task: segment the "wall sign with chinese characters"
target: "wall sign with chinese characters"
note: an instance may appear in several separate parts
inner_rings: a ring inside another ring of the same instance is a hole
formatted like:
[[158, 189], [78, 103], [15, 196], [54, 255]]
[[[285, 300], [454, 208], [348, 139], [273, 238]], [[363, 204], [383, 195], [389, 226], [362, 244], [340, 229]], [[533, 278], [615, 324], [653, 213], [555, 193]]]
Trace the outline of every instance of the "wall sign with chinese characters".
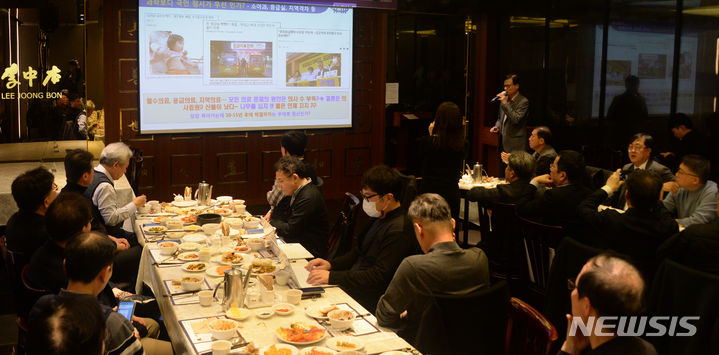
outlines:
[[[0, 79], [5, 82], [5, 89], [23, 88], [23, 82], [19, 79], [22, 72], [22, 79], [27, 82], [28, 88], [32, 88], [36, 84], [35, 81], [38, 80], [38, 71], [31, 66], [28, 66], [26, 71], [21, 72], [17, 63], [13, 63], [5, 68]], [[0, 99], [55, 99], [61, 97], [61, 92], [47, 92], [21, 91], [19, 92], [0, 92]], [[42, 83], [42, 87], [47, 87], [48, 83], [57, 84], [61, 79], [61, 71], [57, 66], [53, 65], [51, 69], [46, 71], [46, 75]]]

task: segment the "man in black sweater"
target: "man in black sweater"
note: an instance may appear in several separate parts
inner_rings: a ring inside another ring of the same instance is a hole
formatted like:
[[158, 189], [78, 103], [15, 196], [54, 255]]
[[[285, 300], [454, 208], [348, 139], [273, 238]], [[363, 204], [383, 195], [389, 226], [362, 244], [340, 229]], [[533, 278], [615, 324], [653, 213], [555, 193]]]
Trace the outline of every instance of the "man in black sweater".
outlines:
[[42, 166], [19, 175], [13, 182], [11, 186], [12, 195], [19, 209], [7, 222], [6, 235], [7, 248], [15, 253], [14, 258], [17, 280], [20, 280], [19, 274], [24, 266], [28, 263], [33, 253], [43, 245], [49, 238], [46, 228], [44, 215], [49, 207], [56, 197], [58, 188], [54, 181], [54, 175]]
[[280, 159], [275, 165], [276, 181], [285, 196], [290, 196], [289, 212], [286, 219], [271, 218], [270, 223], [277, 229], [277, 234], [287, 242], [301, 243], [306, 249], [316, 257], [322, 257], [326, 255], [329, 230], [327, 213], [322, 194], [319, 190], [308, 178], [305, 164], [296, 157], [288, 156]]
[[314, 285], [329, 284], [338, 285], [368, 310], [375, 310], [380, 296], [384, 293], [398, 266], [405, 257], [419, 252], [419, 247], [413, 234], [411, 223], [407, 220], [405, 208], [401, 204], [402, 181], [397, 172], [384, 165], [380, 165], [371, 168], [363, 174], [362, 185], [363, 209], [371, 218], [358, 237], [358, 242], [350, 251], [329, 261], [319, 258], [312, 260], [305, 267], [310, 272], [307, 282]]

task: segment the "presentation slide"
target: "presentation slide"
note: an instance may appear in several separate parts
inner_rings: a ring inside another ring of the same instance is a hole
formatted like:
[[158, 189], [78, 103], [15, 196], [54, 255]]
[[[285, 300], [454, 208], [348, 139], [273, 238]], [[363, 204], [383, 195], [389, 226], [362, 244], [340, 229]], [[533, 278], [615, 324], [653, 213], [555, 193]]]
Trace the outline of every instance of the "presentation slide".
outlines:
[[140, 133], [218, 132], [258, 130], [351, 127], [353, 9], [346, 7], [334, 7], [263, 3], [179, 0], [175, 1], [140, 0], [138, 9], [140, 104]]
[[[624, 80], [628, 75], [637, 76], [640, 80], [639, 93], [644, 95], [649, 115], [666, 115], [670, 114], [672, 80], [672, 68], [674, 48], [674, 27], [656, 28], [649, 26], [637, 26], [626, 24], [612, 24], [608, 31], [607, 74], [605, 110], [609, 108], [613, 98], [625, 91]], [[680, 59], [677, 110], [687, 114], [692, 114], [694, 110], [694, 97], [696, 70], [696, 55], [698, 42], [696, 36], [682, 36], [682, 50]], [[602, 26], [598, 24], [596, 28], [595, 49], [596, 57], [594, 65], [593, 116], [598, 117], [600, 88], [602, 41]]]

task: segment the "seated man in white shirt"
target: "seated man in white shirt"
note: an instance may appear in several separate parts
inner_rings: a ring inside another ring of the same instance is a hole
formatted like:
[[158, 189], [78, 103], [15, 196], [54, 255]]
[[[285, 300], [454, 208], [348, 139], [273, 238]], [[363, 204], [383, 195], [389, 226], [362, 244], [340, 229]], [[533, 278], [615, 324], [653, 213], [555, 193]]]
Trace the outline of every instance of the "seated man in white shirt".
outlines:
[[703, 224], [710, 223], [718, 217], [715, 212], [717, 204], [716, 194], [718, 190], [715, 182], [708, 180], [711, 169], [709, 160], [699, 155], [685, 155], [680, 163], [679, 168], [676, 174], [676, 182], [672, 183], [670, 192], [663, 202], [664, 206], [676, 217], [679, 224], [685, 227], [696, 224]]
[[102, 221], [108, 234], [115, 237], [119, 252], [115, 260], [115, 269], [113, 281], [120, 282], [128, 282], [132, 283], [137, 274], [137, 270], [142, 249], [138, 244], [134, 233], [128, 232], [123, 229], [123, 223], [135, 213], [138, 207], [144, 206], [146, 199], [145, 195], [138, 196], [131, 202], [123, 206], [118, 205], [114, 181], [120, 179], [127, 170], [132, 153], [129, 147], [123, 143], [117, 142], [106, 146], [101, 153], [100, 164], [95, 169], [93, 181], [85, 191], [85, 196], [90, 198], [97, 215], [102, 216]]

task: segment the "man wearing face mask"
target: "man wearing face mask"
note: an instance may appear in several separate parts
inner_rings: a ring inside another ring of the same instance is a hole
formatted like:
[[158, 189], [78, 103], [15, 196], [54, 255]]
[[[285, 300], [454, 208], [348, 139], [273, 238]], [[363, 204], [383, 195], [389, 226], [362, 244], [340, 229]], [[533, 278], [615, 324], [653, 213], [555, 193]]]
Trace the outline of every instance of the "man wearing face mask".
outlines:
[[338, 285], [365, 308], [372, 310], [376, 308], [377, 302], [388, 286], [397, 267], [405, 257], [419, 252], [418, 244], [413, 236], [411, 223], [406, 218], [406, 209], [401, 206], [400, 201], [403, 182], [397, 172], [384, 165], [371, 167], [363, 176], [362, 183], [363, 210], [370, 218], [368, 223], [359, 235], [357, 244], [347, 254], [336, 257], [330, 261], [318, 258], [310, 261], [305, 267], [310, 271], [307, 282], [314, 285], [327, 284]]

